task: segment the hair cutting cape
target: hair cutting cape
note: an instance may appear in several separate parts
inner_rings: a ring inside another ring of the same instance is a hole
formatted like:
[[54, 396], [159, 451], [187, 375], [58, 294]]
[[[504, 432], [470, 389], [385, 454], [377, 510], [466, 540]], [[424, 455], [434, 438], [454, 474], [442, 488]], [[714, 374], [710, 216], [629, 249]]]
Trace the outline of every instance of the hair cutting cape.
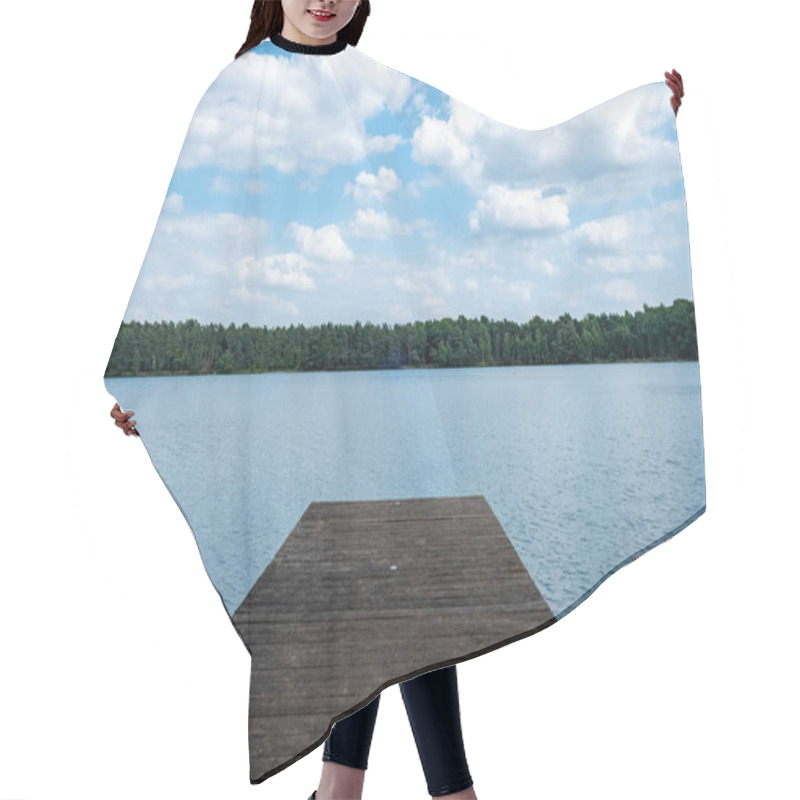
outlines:
[[459, 662], [537, 633], [575, 608], [615, 571], [687, 526], [706, 509], [699, 371], [684, 190], [670, 89], [661, 81], [636, 88], [549, 129], [525, 130], [500, 123], [344, 43], [304, 48], [273, 35], [223, 69], [196, 108], [105, 373], [105, 386], [125, 410], [135, 410], [142, 443], [194, 534], [206, 571], [252, 659], [249, 725], [250, 781], [259, 783], [322, 744], [334, 723], [364, 706], [387, 686]]

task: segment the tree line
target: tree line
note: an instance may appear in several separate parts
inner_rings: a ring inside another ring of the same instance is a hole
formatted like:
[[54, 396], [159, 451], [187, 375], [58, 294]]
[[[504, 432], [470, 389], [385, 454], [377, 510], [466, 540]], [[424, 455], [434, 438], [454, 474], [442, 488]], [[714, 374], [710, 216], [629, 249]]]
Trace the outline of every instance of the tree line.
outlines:
[[556, 321], [535, 316], [528, 322], [459, 317], [390, 325], [369, 323], [306, 325], [273, 328], [214, 324], [201, 325], [197, 320], [150, 322], [133, 321], [121, 324], [105, 373], [106, 377], [127, 376], [243, 373], [273, 371], [305, 371], [396, 368], [596, 363], [642, 360], [698, 360], [694, 306], [691, 300], [677, 299], [669, 307], [644, 305], [642, 310], [620, 314], [588, 314], [579, 320], [564, 312]]

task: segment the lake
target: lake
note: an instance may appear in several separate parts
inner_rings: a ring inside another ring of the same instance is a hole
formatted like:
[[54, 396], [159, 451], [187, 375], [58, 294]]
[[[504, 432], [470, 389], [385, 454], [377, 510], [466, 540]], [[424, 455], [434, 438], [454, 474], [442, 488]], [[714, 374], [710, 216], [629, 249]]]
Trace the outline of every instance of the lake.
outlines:
[[374, 500], [483, 494], [556, 617], [568, 612], [632, 555], [674, 534], [705, 509], [705, 479], [699, 365], [697, 361], [573, 365], [453, 368], [104, 379], [106, 387], [125, 410], [134, 410], [143, 441], [162, 479], [175, 497], [196, 538], [206, 570], [231, 616], [312, 501]]

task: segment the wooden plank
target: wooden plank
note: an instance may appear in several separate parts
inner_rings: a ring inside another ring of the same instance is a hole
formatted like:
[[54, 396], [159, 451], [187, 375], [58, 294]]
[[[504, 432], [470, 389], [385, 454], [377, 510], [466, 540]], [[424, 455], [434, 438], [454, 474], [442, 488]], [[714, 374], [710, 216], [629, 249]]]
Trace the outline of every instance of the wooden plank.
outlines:
[[313, 502], [234, 614], [232, 620], [252, 655], [249, 726], [251, 783], [259, 783], [295, 762], [325, 740], [333, 723], [363, 707], [387, 686], [437, 668], [463, 661], [534, 633], [555, 622], [552, 613], [483, 495], [354, 502]]

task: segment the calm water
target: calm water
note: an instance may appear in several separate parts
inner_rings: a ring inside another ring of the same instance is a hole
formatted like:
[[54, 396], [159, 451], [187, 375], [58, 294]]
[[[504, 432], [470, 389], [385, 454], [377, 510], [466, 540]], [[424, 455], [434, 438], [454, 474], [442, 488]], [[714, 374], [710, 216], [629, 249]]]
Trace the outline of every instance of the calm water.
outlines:
[[658, 363], [261, 374], [253, 375], [106, 379], [107, 388], [126, 410], [134, 409], [142, 439], [158, 471], [177, 500], [196, 537], [207, 572], [232, 615], [312, 501], [373, 500], [483, 494], [552, 610], [562, 614], [623, 561], [683, 525], [706, 504], [699, 368], [697, 362]]

